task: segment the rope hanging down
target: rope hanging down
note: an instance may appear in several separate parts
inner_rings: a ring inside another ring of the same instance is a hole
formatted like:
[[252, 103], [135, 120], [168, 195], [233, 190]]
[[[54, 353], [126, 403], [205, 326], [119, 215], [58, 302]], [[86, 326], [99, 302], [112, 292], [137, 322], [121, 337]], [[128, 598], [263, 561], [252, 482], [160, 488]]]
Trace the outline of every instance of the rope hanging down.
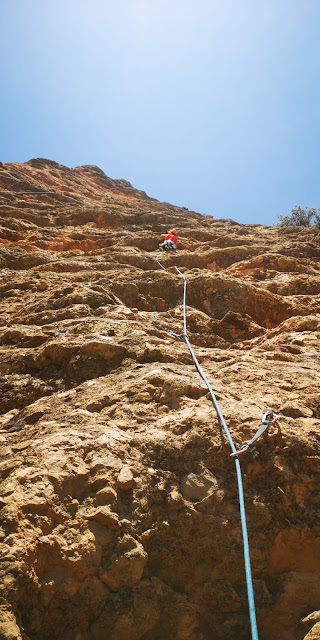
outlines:
[[[189, 341], [187, 333], [186, 310], [186, 299], [187, 279], [175, 265], [176, 270], [184, 280], [183, 307], [183, 333], [179, 335], [172, 332], [169, 333], [174, 337], [181, 338], [185, 340], [198, 372], [201, 377], [207, 386], [220, 423], [224, 430], [231, 448], [232, 453], [235, 457], [235, 462], [237, 477], [239, 501], [241, 523], [242, 531], [247, 591], [249, 609], [252, 640], [259, 640], [258, 635], [252, 579], [248, 536], [246, 520], [243, 487], [241, 469], [236, 449], [226, 423], [221, 412], [216, 398], [209, 382], [207, 378], [202, 370]], [[163, 269], [165, 269], [157, 259], [157, 261]]]

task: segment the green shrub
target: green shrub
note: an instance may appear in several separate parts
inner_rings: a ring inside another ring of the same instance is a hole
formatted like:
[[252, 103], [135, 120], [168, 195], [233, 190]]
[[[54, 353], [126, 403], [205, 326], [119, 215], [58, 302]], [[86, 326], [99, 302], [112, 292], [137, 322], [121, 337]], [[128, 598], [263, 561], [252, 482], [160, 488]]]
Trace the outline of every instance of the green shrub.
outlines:
[[278, 215], [279, 223], [278, 221], [277, 226], [282, 227], [294, 226], [307, 227], [312, 227], [320, 228], [320, 217], [319, 213], [317, 213], [320, 209], [308, 207], [295, 206], [291, 210], [291, 216], [287, 215]]

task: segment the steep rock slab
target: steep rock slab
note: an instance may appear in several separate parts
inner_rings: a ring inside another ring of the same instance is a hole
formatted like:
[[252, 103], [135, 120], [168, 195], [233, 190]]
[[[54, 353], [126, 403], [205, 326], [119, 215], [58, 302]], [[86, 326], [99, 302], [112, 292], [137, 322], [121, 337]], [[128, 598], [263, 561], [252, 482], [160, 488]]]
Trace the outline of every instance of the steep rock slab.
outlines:
[[[115, 640], [246, 640], [250, 635], [234, 464], [205, 386], [196, 371], [183, 341], [173, 340], [168, 331], [183, 332], [182, 282], [173, 268], [176, 263], [188, 277], [188, 334], [215, 392], [235, 442], [243, 443], [254, 435], [266, 406], [272, 406], [281, 418], [242, 459], [254, 585], [260, 640], [299, 640], [317, 635], [320, 582], [318, 517], [320, 414], [319, 303], [320, 233], [315, 229], [277, 229], [218, 220], [156, 201], [123, 180], [112, 180], [94, 165], [71, 169], [42, 158], [23, 164], [0, 165], [0, 368], [1, 372], [0, 463], [1, 638], [31, 640]], [[165, 272], [156, 261], [160, 234], [173, 224], [179, 229], [179, 252], [162, 256]]]

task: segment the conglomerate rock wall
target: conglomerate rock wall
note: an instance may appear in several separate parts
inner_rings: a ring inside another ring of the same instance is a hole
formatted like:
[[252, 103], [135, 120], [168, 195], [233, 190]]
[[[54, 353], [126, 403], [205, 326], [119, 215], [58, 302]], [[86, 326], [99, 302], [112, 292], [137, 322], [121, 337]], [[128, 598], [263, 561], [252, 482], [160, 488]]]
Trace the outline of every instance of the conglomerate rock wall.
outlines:
[[[187, 290], [187, 318], [189, 339], [212, 386], [235, 443], [250, 439], [260, 425], [262, 412], [270, 405], [281, 418], [241, 459], [260, 640], [297, 640], [320, 637], [319, 446], [320, 442], [319, 351], [320, 321], [320, 231], [312, 228], [270, 228], [215, 219], [153, 200], [123, 180], [112, 180], [95, 166], [69, 168], [40, 158], [22, 164], [0, 165], [0, 335], [1, 339], [0, 506], [0, 639], [10, 640], [248, 640], [250, 634], [235, 467], [204, 382], [197, 373], [184, 341], [173, 339], [168, 331], [183, 332], [182, 280], [173, 267], [177, 265], [190, 281]], [[180, 239], [177, 253], [163, 255], [164, 271], [156, 261], [161, 232], [175, 225]]]

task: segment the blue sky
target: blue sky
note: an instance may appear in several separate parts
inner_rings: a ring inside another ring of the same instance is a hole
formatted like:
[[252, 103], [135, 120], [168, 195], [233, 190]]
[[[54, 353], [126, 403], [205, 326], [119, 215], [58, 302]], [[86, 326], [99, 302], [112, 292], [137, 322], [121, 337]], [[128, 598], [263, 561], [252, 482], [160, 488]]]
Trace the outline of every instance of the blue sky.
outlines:
[[295, 204], [320, 207], [320, 143], [320, 0], [94, 0], [0, 0], [0, 80], [1, 84], [0, 117], [0, 161], [5, 162], [24, 162], [33, 157], [46, 157], [67, 165], [96, 164], [112, 178], [124, 178], [153, 197], [221, 218], [232, 218], [242, 223], [274, 224], [278, 213], [287, 214]]

